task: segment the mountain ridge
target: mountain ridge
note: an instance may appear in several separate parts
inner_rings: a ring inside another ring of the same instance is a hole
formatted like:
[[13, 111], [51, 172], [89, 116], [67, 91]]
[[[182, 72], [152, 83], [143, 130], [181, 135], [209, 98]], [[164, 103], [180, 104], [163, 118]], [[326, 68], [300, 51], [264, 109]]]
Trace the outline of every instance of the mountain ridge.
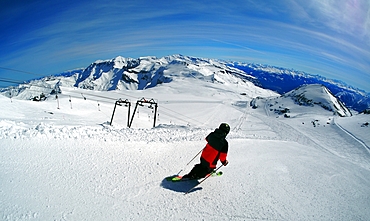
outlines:
[[[67, 71], [58, 75], [50, 76], [29, 81], [28, 84], [21, 85], [0, 90], [0, 93], [9, 97], [17, 97], [21, 99], [30, 99], [41, 94], [47, 95], [57, 93], [59, 86], [75, 87], [85, 89], [101, 91], [120, 90], [143, 90], [155, 87], [164, 83], [169, 83], [176, 78], [192, 78], [209, 82], [224, 84], [226, 82], [231, 83], [237, 83], [241, 80], [245, 82], [250, 82], [258, 87], [274, 91], [280, 94], [284, 94], [290, 91], [307, 84], [321, 84], [326, 87], [348, 107], [360, 112], [370, 107], [370, 96], [365, 92], [349, 86], [342, 82], [325, 78], [318, 75], [312, 75], [299, 71], [263, 65], [232, 62], [228, 62], [214, 59], [200, 58], [193, 57], [177, 54], [159, 58], [152, 56], [141, 57], [136, 59], [119, 56], [108, 60], [98, 60], [92, 63], [86, 68]], [[25, 93], [25, 91], [33, 91], [36, 93]]]
[[327, 110], [333, 112], [338, 115], [342, 117], [348, 116], [352, 116], [351, 111], [336, 97], [335, 97], [329, 89], [323, 85], [317, 84], [311, 84], [309, 85], [304, 85], [282, 95], [284, 97], [290, 97], [296, 104], [306, 106], [311, 106], [318, 105]]

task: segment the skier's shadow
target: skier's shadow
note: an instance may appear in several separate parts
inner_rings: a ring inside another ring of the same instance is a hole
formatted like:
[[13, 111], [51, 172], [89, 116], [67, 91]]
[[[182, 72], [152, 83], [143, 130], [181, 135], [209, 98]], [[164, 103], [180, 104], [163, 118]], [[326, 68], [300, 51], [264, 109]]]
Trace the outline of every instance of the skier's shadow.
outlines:
[[[163, 188], [177, 192], [184, 193], [188, 192], [189, 190], [198, 184], [199, 184], [199, 182], [198, 180], [194, 180], [175, 182], [169, 181], [164, 178], [161, 183], [161, 187], [163, 187]], [[193, 192], [202, 189], [202, 187], [196, 187], [198, 188], [194, 188], [191, 192]]]

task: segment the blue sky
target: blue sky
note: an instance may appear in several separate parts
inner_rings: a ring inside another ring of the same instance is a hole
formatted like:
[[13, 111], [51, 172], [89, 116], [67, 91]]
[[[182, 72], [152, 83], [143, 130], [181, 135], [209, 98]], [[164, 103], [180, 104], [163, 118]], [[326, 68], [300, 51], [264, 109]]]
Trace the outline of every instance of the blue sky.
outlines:
[[[146, 0], [124, 1], [114, 0], [104, 1], [88, 0], [62, 1], [2, 0], [0, 10], [0, 80], [19, 81], [60, 73], [64, 71], [87, 66], [97, 60], [111, 59], [118, 56], [137, 58], [143, 56], [154, 56], [159, 57], [175, 54], [181, 54], [190, 56], [221, 59], [251, 63], [259, 63], [298, 70], [344, 81], [348, 84], [370, 92], [370, 0], [280, 0], [186, 1], [150, 1]], [[7, 85], [2, 81], [0, 87]]]

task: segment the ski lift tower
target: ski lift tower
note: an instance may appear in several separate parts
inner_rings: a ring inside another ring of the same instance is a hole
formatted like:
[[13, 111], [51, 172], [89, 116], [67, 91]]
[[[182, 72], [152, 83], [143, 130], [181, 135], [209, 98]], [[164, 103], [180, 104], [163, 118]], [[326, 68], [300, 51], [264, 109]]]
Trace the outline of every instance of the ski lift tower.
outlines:
[[111, 119], [110, 125], [112, 125], [114, 115], [116, 110], [116, 109], [117, 104], [118, 106], [122, 106], [123, 102], [125, 105], [125, 107], [128, 107], [128, 113], [127, 122], [127, 126], [130, 127], [129, 125], [130, 113], [131, 104], [129, 100], [127, 99], [123, 101], [121, 98], [115, 102], [115, 104]]
[[[146, 100], [148, 99], [142, 98], [141, 99], [137, 101], [135, 107], [130, 123], [128, 127], [130, 128], [132, 124], [136, 111], [138, 106], [144, 106], [145, 104], [149, 105], [148, 108], [153, 109], [154, 109], [154, 120], [153, 127], [155, 127], [156, 121], [157, 111], [158, 103], [153, 100], [155, 99]], [[154, 104], [154, 108], [153, 106]]]

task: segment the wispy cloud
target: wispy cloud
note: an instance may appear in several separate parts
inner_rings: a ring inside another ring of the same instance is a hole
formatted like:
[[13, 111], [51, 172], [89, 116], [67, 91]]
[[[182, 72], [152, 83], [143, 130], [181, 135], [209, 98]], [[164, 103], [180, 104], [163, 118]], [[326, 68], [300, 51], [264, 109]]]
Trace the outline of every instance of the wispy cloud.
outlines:
[[294, 14], [294, 17], [304, 17], [303, 21], [317, 28], [324, 29], [326, 28], [335, 32], [347, 34], [357, 38], [361, 38], [366, 41], [370, 36], [369, 22], [370, 6], [370, 2], [366, 0], [339, 0], [335, 1], [329, 0], [322, 0], [318, 1], [312, 0], [290, 0], [290, 4], [286, 5], [293, 8], [289, 11]]

